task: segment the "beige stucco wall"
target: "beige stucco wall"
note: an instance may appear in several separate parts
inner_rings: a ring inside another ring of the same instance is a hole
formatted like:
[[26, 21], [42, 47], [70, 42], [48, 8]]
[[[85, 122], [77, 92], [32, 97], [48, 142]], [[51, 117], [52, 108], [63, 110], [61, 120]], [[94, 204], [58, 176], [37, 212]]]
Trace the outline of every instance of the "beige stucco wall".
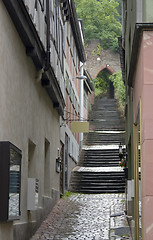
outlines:
[[145, 31], [147, 32], [143, 32], [143, 35], [141, 44], [139, 57], [135, 79], [133, 95], [134, 97], [133, 101], [134, 107], [134, 112], [135, 120], [137, 112], [139, 100], [141, 97], [141, 129], [142, 143], [141, 147], [142, 159], [142, 218], [143, 228], [142, 226], [143, 234], [143, 239], [148, 240], [153, 239], [153, 216], [150, 210], [153, 208], [153, 187], [152, 189], [153, 181], [153, 163], [152, 159], [153, 153], [153, 112], [152, 108], [153, 98], [153, 72], [152, 68], [153, 56], [153, 32], [149, 31], [149, 32]]
[[[44, 89], [42, 88], [41, 83], [36, 81], [36, 71], [32, 61], [29, 57], [26, 56], [25, 49], [8, 14], [5, 9], [5, 8], [1, 0], [0, 5], [0, 82], [1, 85], [0, 90], [0, 141], [10, 141], [20, 149], [22, 150], [22, 171], [21, 175], [22, 179], [21, 204], [21, 220], [16, 222], [17, 224], [26, 223], [28, 219], [27, 210], [27, 188], [28, 166], [28, 150], [29, 140], [35, 144], [35, 155], [32, 161], [30, 173], [30, 177], [34, 177], [39, 179], [39, 207], [41, 211], [44, 206], [43, 196], [44, 194], [44, 161], [45, 155], [44, 151], [45, 139], [47, 139], [50, 144], [50, 156], [49, 177], [45, 181], [49, 181], [50, 189], [49, 197], [51, 203], [53, 196], [52, 189], [55, 189], [58, 193], [59, 187], [59, 175], [55, 170], [55, 165], [57, 154], [57, 149], [60, 145], [59, 119], [59, 115], [53, 107], [52, 103]], [[11, 224], [0, 224], [0, 239], [12, 240], [13, 236]], [[31, 220], [35, 221], [36, 218], [34, 213]], [[3, 228], [4, 230], [8, 227], [8, 231], [5, 231], [5, 238]]]

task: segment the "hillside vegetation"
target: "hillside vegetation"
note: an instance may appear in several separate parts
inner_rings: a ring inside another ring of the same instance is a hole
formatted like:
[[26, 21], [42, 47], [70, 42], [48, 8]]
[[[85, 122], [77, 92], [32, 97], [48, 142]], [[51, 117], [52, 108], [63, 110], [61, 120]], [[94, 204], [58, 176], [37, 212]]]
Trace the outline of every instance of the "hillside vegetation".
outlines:
[[82, 19], [83, 20], [85, 35], [85, 39], [86, 41], [92, 39], [100, 39], [102, 42], [102, 47], [105, 49], [109, 48], [110, 49], [114, 51], [118, 51], [118, 38], [121, 34], [121, 22], [120, 24], [121, 17], [120, 19], [121, 9], [119, 2], [121, 1], [119, 0], [75, 0], [75, 3], [78, 17]]
[[[98, 56], [103, 49], [110, 49], [115, 52], [118, 52], [119, 47], [118, 46], [118, 37], [121, 36], [121, 0], [75, 0], [75, 3], [78, 17], [82, 19], [83, 21], [85, 36], [85, 41], [93, 39], [97, 39], [101, 40], [102, 46], [98, 45], [94, 53]], [[119, 100], [120, 106], [124, 107], [125, 101], [125, 88], [124, 84], [122, 80], [122, 76], [121, 71], [117, 72], [110, 76], [107, 71], [101, 71], [97, 77], [94, 81], [95, 83], [95, 94], [106, 93], [109, 85], [111, 80], [112, 81], [115, 89], [116, 95]]]

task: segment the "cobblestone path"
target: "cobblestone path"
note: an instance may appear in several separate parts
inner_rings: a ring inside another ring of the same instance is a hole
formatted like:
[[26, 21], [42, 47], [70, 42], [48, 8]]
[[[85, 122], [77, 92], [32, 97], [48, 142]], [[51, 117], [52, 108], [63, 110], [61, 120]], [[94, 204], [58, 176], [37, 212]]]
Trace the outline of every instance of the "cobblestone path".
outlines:
[[[42, 224], [35, 234], [30, 240], [36, 240], [40, 239], [42, 240], [46, 239], [51, 240], [72, 240], [76, 239], [81, 240], [97, 240], [120, 239], [131, 239], [129, 238], [109, 238], [110, 220], [110, 214], [121, 212], [125, 210], [124, 202], [125, 196], [124, 194], [74, 194], [69, 197], [65, 199], [61, 199], [56, 205], [53, 210], [47, 218]], [[118, 227], [124, 221], [123, 216], [120, 216], [116, 223]]]

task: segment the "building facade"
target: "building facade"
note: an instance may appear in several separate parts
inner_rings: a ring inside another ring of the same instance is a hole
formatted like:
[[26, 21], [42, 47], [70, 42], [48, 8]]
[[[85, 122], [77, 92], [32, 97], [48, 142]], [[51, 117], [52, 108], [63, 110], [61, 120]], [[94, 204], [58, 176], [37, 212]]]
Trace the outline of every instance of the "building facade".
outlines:
[[[85, 57], [81, 30], [77, 18], [73, 1], [26, 0], [16, 1], [4, 0], [0, 2], [0, 50], [1, 62], [0, 67], [1, 95], [0, 107], [1, 111], [0, 122], [0, 141], [15, 145], [22, 156], [21, 163], [21, 172], [18, 165], [12, 166], [13, 160], [10, 160], [9, 176], [10, 182], [13, 179], [12, 175], [15, 171], [16, 179], [14, 184], [18, 186], [15, 189], [8, 184], [8, 208], [4, 219], [2, 205], [0, 207], [0, 239], [12, 240], [15, 239], [22, 240], [30, 238], [42, 221], [50, 211], [67, 187], [69, 175], [67, 173], [69, 163], [69, 172], [77, 161], [79, 153], [79, 135], [71, 133], [69, 118], [74, 119], [79, 117], [80, 107], [80, 81], [75, 77], [81, 74], [80, 62], [85, 63]], [[0, 186], [1, 200], [5, 192], [5, 174], [4, 174]], [[14, 203], [19, 207], [15, 214], [10, 210]], [[10, 203], [10, 197], [12, 193], [20, 197]], [[10, 153], [10, 158], [15, 159], [16, 154]], [[7, 170], [4, 163], [4, 170]], [[0, 159], [2, 165], [2, 155]], [[10, 213], [12, 218], [8, 218]], [[6, 201], [0, 201], [2, 204]], [[66, 124], [63, 128], [63, 123]], [[5, 151], [2, 146], [2, 151]]]
[[153, 238], [153, 216], [150, 210], [153, 208], [153, 192], [152, 188], [153, 178], [153, 163], [152, 158], [153, 150], [152, 146], [153, 138], [153, 113], [152, 109], [153, 91], [153, 68], [152, 64], [153, 56], [153, 13], [152, 15], [153, 3], [151, 0], [144, 1], [130, 0], [129, 1], [123, 0], [123, 23], [122, 46], [121, 56], [122, 62], [123, 77], [125, 81], [126, 89], [126, 110], [125, 108], [126, 116], [126, 144], [128, 155], [128, 168], [129, 170], [127, 186], [127, 213], [132, 217], [134, 224], [134, 239], [136, 240], [140, 239], [149, 240]]
[[[70, 21], [65, 23], [65, 56], [65, 64], [64, 68], [65, 84], [65, 101], [66, 105], [64, 115], [61, 119], [60, 131], [61, 135], [61, 148], [65, 147], [64, 148], [64, 154], [62, 163], [62, 167], [63, 171], [61, 174], [63, 184], [61, 187], [61, 192], [68, 190], [71, 176], [71, 172], [78, 162], [80, 150], [82, 145], [83, 137], [83, 133], [75, 132], [72, 131], [72, 123], [74, 122], [87, 120], [90, 103], [90, 99], [93, 94], [92, 78], [90, 76], [85, 70], [85, 65], [86, 57], [84, 49], [84, 33], [83, 29], [82, 20], [77, 18], [74, 2], [73, 1], [68, 4], [71, 13]], [[86, 109], [84, 106], [86, 101]]]
[[86, 60], [84, 48], [84, 38], [82, 25], [80, 25], [80, 21], [78, 21], [75, 6], [73, 1], [68, 2], [64, 0], [63, 5], [67, 2], [67, 6], [70, 13], [69, 20], [65, 22], [64, 30], [65, 32], [64, 43], [65, 47], [64, 60], [64, 67], [65, 89], [65, 102], [66, 106], [64, 110], [64, 114], [61, 120], [60, 128], [61, 140], [61, 149], [65, 150], [61, 152], [63, 152], [62, 163], [61, 165], [63, 170], [61, 173], [61, 183], [63, 182], [61, 189], [61, 193], [69, 189], [69, 184], [71, 176], [71, 171], [76, 165], [78, 161], [79, 156], [80, 144], [80, 133], [73, 133], [71, 125], [75, 121], [80, 121], [81, 101], [81, 85], [80, 76], [84, 67], [85, 60]]

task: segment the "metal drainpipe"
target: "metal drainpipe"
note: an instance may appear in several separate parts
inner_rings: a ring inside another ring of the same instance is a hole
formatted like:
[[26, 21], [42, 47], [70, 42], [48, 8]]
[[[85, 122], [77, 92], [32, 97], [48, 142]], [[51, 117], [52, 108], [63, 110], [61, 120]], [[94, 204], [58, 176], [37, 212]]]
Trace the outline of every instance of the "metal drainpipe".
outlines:
[[[84, 79], [80, 80], [80, 121], [83, 121], [83, 116], [84, 118], [83, 114], [84, 102], [84, 80], [82, 80]], [[85, 64], [81, 62], [80, 65], [80, 73], [82, 77], [83, 75], [84, 65]], [[80, 133], [80, 149], [82, 148], [83, 138], [83, 133]]]
[[46, 23], [47, 27], [46, 36], [46, 65], [44, 70], [47, 71], [49, 69], [50, 65], [50, 13], [49, 8], [50, 10], [49, 5], [49, 0], [46, 0]]

